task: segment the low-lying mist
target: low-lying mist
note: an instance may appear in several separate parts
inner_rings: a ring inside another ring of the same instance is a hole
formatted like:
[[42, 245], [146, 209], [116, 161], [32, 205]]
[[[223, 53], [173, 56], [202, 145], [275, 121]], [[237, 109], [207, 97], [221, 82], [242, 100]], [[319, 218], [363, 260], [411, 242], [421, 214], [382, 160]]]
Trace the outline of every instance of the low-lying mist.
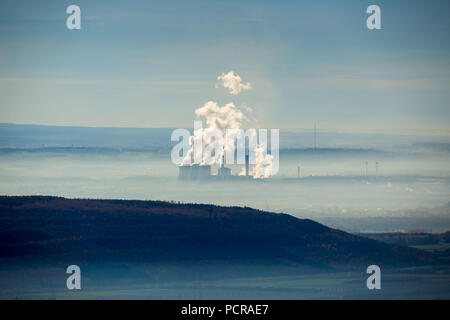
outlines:
[[[450, 151], [448, 138], [443, 137], [424, 137], [320, 133], [318, 148], [311, 148], [312, 133], [298, 133], [280, 132], [280, 163], [278, 175], [268, 179], [245, 181], [178, 181], [178, 167], [170, 161], [170, 129], [82, 128], [76, 128], [15, 125], [0, 125], [0, 195], [50, 195], [74, 198], [145, 199], [217, 204], [228, 206], [246, 206], [315, 219], [330, 218], [346, 218], [359, 219], [391, 216], [410, 217], [404, 210], [446, 206], [450, 198]], [[427, 225], [413, 225], [418, 228], [436, 229], [450, 228], [450, 223], [438, 223]], [[425, 209], [421, 211], [422, 218], [436, 216], [432, 211]], [[242, 166], [235, 165], [230, 167], [234, 176], [242, 171]], [[218, 165], [213, 165], [211, 174], [217, 174]], [[441, 218], [449, 218], [445, 211], [437, 216]]]

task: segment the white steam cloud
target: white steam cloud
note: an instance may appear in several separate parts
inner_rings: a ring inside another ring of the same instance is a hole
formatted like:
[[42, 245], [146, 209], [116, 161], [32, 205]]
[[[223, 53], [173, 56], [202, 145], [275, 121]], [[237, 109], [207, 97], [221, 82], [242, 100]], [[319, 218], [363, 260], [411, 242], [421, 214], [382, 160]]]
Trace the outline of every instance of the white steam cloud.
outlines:
[[224, 87], [229, 90], [229, 94], [235, 95], [239, 94], [242, 90], [247, 90], [251, 89], [251, 85], [249, 82], [245, 83], [243, 83], [241, 77], [237, 74], [235, 75], [233, 71], [229, 71], [228, 73], [222, 73], [222, 75], [217, 77], [218, 80], [221, 80], [223, 87]]
[[[273, 156], [268, 154], [266, 154], [266, 150], [262, 146], [258, 145], [255, 148], [256, 163], [253, 169], [253, 170], [252, 174], [254, 179], [258, 179], [267, 178], [270, 176], [272, 169]], [[245, 173], [245, 168], [244, 171]]]
[[[248, 120], [248, 118], [241, 109], [237, 107], [231, 102], [221, 106], [215, 101], [208, 101], [201, 107], [195, 110], [196, 117], [203, 117], [206, 124], [206, 128], [202, 127], [199, 121], [194, 122], [194, 135], [190, 137], [189, 141], [190, 149], [183, 160], [182, 165], [190, 164], [194, 159], [194, 163], [198, 163], [202, 165], [212, 165], [216, 163], [222, 164], [222, 156], [235, 152], [237, 138], [243, 127], [243, 122]], [[255, 180], [269, 177], [272, 170], [273, 156], [267, 153], [267, 144], [256, 144], [248, 147], [254, 149], [249, 151], [254, 153], [255, 162], [253, 170], [249, 170]], [[232, 71], [226, 74], [222, 73], [217, 79], [222, 81], [223, 86], [229, 90], [230, 94], [236, 95], [243, 90], [247, 90], [251, 88], [250, 83], [242, 83], [242, 79]], [[205, 152], [208, 148], [217, 150], [221, 150], [216, 154], [212, 155], [211, 153]], [[253, 111], [250, 107], [245, 106], [241, 107], [249, 114]], [[245, 167], [243, 167], [240, 175], [245, 175]], [[227, 133], [231, 133], [232, 139], [227, 139]], [[254, 137], [256, 140], [256, 131], [254, 131]], [[234, 137], [232, 133], [237, 133]], [[214, 134], [218, 132], [220, 135]]]
[[242, 126], [242, 121], [246, 118], [241, 110], [240, 110], [231, 102], [222, 107], [218, 106], [217, 102], [212, 101], [208, 101], [204, 106], [195, 110], [197, 117], [203, 116], [205, 118], [206, 124], [209, 127], [218, 129], [224, 134], [226, 129], [240, 129]]
[[[211, 165], [215, 163], [221, 163], [223, 155], [228, 152], [234, 152], [235, 146], [234, 141], [228, 141], [226, 138], [226, 133], [232, 133], [242, 128], [243, 121], [247, 119], [243, 112], [239, 109], [231, 102], [221, 107], [217, 102], [212, 101], [208, 101], [202, 107], [195, 110], [196, 117], [204, 117], [206, 124], [206, 128], [194, 128], [194, 135], [190, 137], [189, 143], [191, 147], [182, 164], [190, 163], [192, 156], [197, 159], [201, 158], [200, 164], [207, 164]], [[214, 146], [218, 146], [218, 149], [222, 151], [211, 158], [208, 153], [201, 152], [208, 147], [213, 150]], [[222, 134], [219, 137], [213, 133], [218, 131]], [[198, 158], [196, 158], [194, 152], [199, 152]], [[200, 146], [201, 150], [197, 150], [195, 146]]]

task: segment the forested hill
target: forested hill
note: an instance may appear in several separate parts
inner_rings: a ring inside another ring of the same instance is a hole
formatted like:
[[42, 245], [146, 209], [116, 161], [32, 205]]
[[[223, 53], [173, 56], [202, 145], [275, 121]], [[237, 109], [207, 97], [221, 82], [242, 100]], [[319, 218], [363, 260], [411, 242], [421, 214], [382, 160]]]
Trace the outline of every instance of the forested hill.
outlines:
[[287, 214], [276, 214], [243, 207], [226, 207], [196, 204], [180, 204], [156, 201], [66, 199], [57, 197], [35, 196], [9, 197], [4, 195], [0, 199], [0, 262], [40, 259], [61, 261], [73, 257], [87, 261], [104, 262], [198, 261], [255, 261], [275, 263], [280, 261], [322, 267], [338, 267], [351, 268], [376, 264], [383, 266], [406, 266], [435, 263], [434, 255], [420, 250], [385, 243], [335, 230], [310, 220], [296, 218]]

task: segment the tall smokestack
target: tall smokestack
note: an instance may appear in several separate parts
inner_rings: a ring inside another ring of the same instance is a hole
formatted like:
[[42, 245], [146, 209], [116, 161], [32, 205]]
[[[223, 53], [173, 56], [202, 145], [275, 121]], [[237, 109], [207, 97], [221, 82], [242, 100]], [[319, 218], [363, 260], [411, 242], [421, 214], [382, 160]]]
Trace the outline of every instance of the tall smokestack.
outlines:
[[249, 156], [247, 153], [245, 156], [245, 174], [247, 178], [249, 175]]

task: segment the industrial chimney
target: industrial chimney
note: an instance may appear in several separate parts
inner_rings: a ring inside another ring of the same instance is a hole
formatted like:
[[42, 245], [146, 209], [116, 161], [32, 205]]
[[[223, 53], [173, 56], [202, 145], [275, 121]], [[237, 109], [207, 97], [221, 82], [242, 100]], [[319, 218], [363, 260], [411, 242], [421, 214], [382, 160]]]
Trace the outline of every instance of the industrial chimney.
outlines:
[[246, 177], [249, 177], [249, 156], [247, 153], [245, 156], [245, 173]]

